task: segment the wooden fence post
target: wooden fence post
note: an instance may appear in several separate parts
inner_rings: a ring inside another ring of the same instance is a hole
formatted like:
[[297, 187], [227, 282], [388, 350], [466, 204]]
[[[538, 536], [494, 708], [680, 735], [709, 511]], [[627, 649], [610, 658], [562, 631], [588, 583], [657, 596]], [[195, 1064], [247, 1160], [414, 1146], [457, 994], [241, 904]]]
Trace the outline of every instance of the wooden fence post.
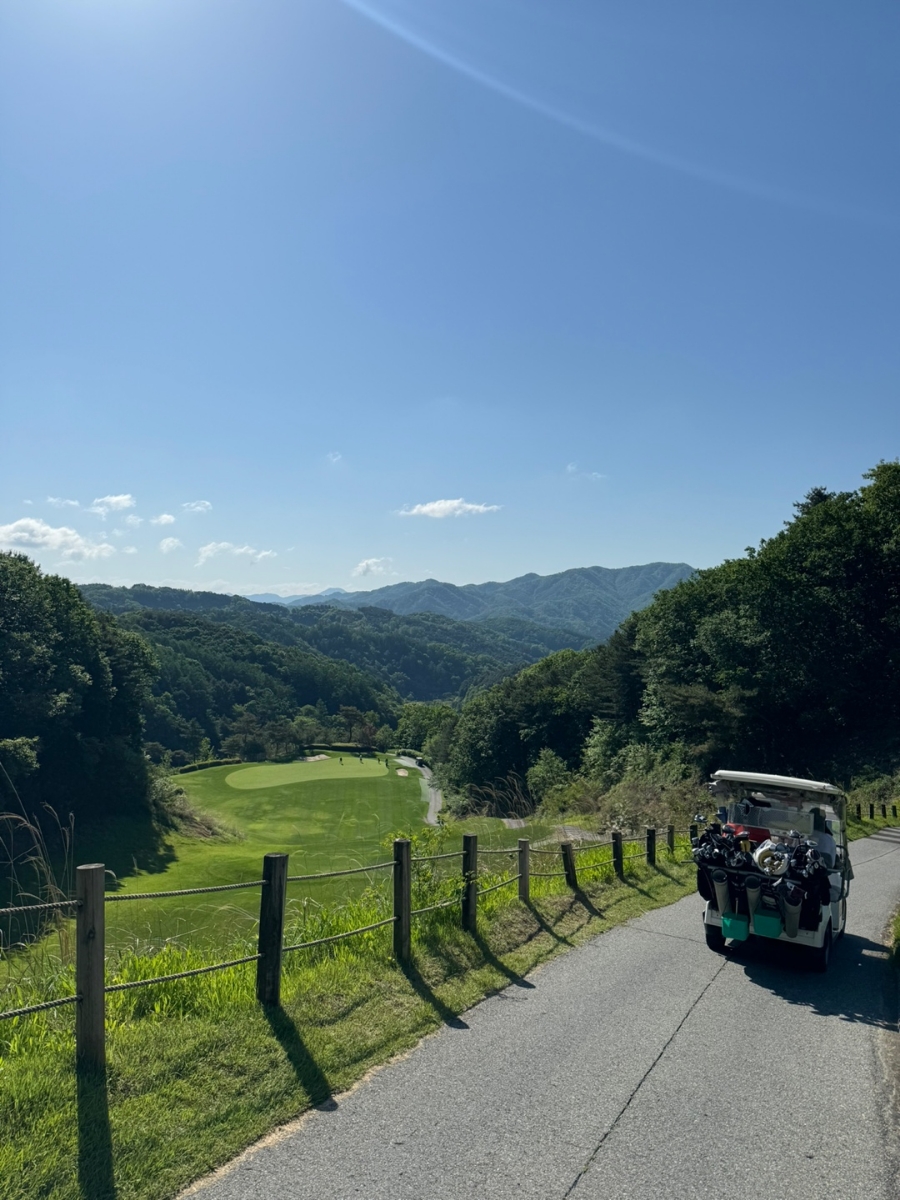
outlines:
[[612, 830], [612, 852], [614, 869], [616, 874], [621, 877], [624, 872], [623, 845], [621, 830]]
[[692, 844], [694, 839], [698, 837], [698, 826], [695, 822], [689, 826], [689, 838]]
[[573, 890], [578, 891], [578, 885], [573, 843], [571, 841], [561, 842], [560, 847], [565, 875], [567, 886]]
[[674, 855], [675, 849], [675, 828], [674, 824], [669, 824], [667, 827], [667, 832], [666, 836], [667, 842], [667, 847], [670, 854]]
[[894, 819], [898, 818], [897, 817], [897, 805], [895, 804], [891, 805], [892, 817]]
[[76, 1009], [75, 1031], [76, 1039], [76, 1061], [79, 1069], [104, 1069], [106, 1060], [105, 1041], [105, 930], [104, 893], [105, 868], [103, 864], [80, 865], [76, 871], [76, 896], [78, 903], [76, 918], [76, 993], [79, 999]]
[[886, 804], [881, 804], [881, 812], [882, 818], [886, 819], [887, 815], [887, 808]]
[[875, 808], [874, 803], [869, 803], [869, 819], [874, 819], [875, 812]]
[[656, 828], [646, 828], [646, 853], [647, 863], [652, 866], [656, 866]]
[[288, 858], [287, 853], [266, 853], [263, 862], [263, 883], [261, 888], [258, 942], [258, 951], [256, 995], [259, 1002], [266, 1005], [278, 1005], [280, 1001], [280, 991]]
[[856, 816], [857, 820], [861, 820], [861, 804], [857, 803], [855, 807], [856, 809]]
[[478, 868], [477, 845], [477, 834], [463, 834], [463, 856], [462, 860], [463, 880], [462, 915], [462, 928], [471, 933], [475, 933], [477, 926], [477, 880]]
[[393, 847], [394, 855], [393, 880], [393, 950], [395, 959], [402, 964], [408, 962], [411, 956], [411, 846], [410, 839], [394, 839]]
[[519, 838], [518, 843], [518, 871], [519, 875], [518, 886], [518, 895], [520, 900], [526, 904], [530, 904], [530, 843], [528, 838]]

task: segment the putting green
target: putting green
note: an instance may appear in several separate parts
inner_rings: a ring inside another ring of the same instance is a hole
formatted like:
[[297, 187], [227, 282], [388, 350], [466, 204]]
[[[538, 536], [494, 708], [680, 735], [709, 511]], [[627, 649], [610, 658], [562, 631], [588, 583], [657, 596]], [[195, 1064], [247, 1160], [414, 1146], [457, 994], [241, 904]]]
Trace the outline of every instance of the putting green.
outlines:
[[229, 787], [241, 790], [262, 789], [329, 779], [352, 779], [382, 777], [387, 775], [388, 771], [382, 760], [365, 758], [361, 761], [351, 755], [346, 755], [341, 764], [339, 756], [313, 762], [269, 763], [256, 766], [243, 767], [228, 774], [224, 781]]

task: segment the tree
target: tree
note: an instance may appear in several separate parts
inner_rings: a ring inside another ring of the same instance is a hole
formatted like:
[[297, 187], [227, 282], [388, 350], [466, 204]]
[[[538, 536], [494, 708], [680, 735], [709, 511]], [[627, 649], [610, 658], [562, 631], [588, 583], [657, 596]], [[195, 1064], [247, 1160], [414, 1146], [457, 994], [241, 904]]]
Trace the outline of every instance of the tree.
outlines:
[[[0, 554], [0, 757], [28, 810], [34, 812], [47, 803], [63, 818], [71, 811], [92, 820], [147, 804], [147, 761], [143, 754], [141, 712], [156, 671], [153, 653], [141, 637], [121, 630], [112, 616], [94, 613], [69, 580], [45, 574], [23, 554]], [[9, 791], [8, 783], [0, 782], [2, 793]]]

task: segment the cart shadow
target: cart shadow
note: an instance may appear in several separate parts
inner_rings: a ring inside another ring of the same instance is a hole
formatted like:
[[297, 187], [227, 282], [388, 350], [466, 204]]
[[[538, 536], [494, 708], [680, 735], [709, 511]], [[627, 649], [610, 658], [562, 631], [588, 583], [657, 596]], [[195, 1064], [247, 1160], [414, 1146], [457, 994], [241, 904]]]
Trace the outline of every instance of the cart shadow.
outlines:
[[828, 972], [822, 975], [812, 974], [805, 962], [799, 962], [798, 947], [779, 942], [765, 942], [758, 939], [728, 953], [735, 966], [740, 966], [751, 981], [792, 1004], [804, 1007], [817, 1015], [835, 1017], [847, 1022], [864, 1024], [887, 1030], [896, 1031], [898, 1007], [896, 974], [891, 965], [889, 948], [860, 936], [847, 933], [834, 947]]

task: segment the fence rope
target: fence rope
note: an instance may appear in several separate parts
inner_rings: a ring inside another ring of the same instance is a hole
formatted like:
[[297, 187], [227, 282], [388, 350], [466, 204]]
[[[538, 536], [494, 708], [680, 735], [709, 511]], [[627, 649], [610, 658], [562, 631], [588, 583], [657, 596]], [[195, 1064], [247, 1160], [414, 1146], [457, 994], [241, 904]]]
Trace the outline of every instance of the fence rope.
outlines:
[[561, 852], [559, 848], [560, 843], [555, 850], [547, 850], [531, 848], [529, 853], [532, 855], [545, 855], [558, 856]]
[[415, 856], [411, 857], [411, 862], [423, 862], [462, 857], [462, 851], [443, 853], [434, 855], [420, 856]]
[[182, 889], [160, 892], [109, 894], [104, 896], [104, 903], [153, 899], [159, 899], [189, 895], [240, 890], [263, 886], [265, 881], [258, 880], [251, 882]]
[[416, 916], [449, 906], [461, 902], [461, 896], [456, 896], [449, 899], [421, 908], [417, 909], [411, 911], [410, 916]]
[[80, 998], [79, 996], [73, 996], [44, 1002], [0, 1013], [0, 1020], [9, 1019], [59, 1007], [78, 1002]]
[[555, 877], [563, 877], [567, 874], [565, 871], [549, 872], [540, 872], [530, 871], [530, 877], [544, 877], [548, 878]]
[[574, 853], [581, 853], [587, 851], [598, 849], [612, 845], [612, 840], [600, 841], [582, 843], [573, 847]]
[[518, 852], [518, 848], [505, 848], [503, 849], [479, 849], [478, 852], [479, 856], [484, 855], [494, 855], [498, 854], [511, 855], [516, 855]]
[[76, 900], [66, 900], [11, 907], [0, 909], [0, 916], [13, 915], [18, 913], [54, 910], [65, 908], [76, 907], [80, 903]]
[[103, 992], [110, 993], [131, 990], [139, 987], [168, 982], [230, 968], [261, 959], [262, 955], [256, 954], [226, 962], [188, 970], [168, 975], [106, 986]]
[[298, 882], [364, 873], [370, 871], [394, 866], [393, 860], [389, 861], [362, 867], [337, 871], [302, 875], [287, 876], [287, 882]]
[[579, 874], [590, 871], [601, 870], [612, 870], [614, 867], [614, 862], [611, 860], [608, 861], [584, 865], [578, 867]]
[[284, 947], [282, 952], [286, 953], [336, 941], [395, 923], [396, 918], [392, 917], [357, 929], [307, 942]]
[[489, 887], [477, 890], [477, 894], [479, 897], [515, 882], [520, 878], [520, 874], [516, 874], [508, 879]]

